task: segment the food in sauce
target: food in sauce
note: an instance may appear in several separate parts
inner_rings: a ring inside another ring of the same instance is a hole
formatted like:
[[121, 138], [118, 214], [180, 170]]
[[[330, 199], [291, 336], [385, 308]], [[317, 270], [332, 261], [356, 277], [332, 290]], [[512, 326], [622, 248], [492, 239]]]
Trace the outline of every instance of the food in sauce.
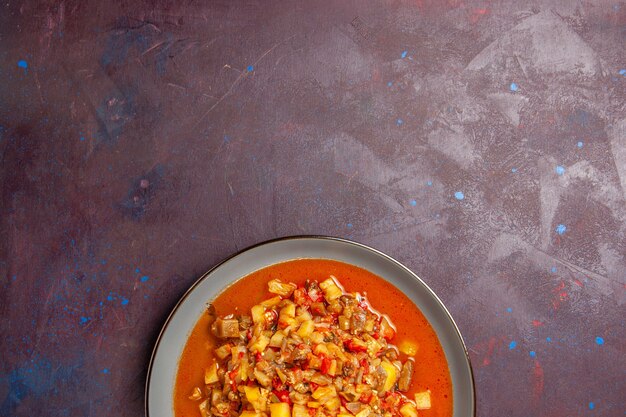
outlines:
[[[437, 406], [432, 404], [430, 389], [416, 390], [413, 386], [416, 368], [430, 365], [419, 361], [419, 343], [409, 338], [404, 338], [395, 345], [396, 329], [389, 317], [376, 311], [362, 293], [345, 291], [338, 278], [329, 276], [321, 281], [310, 279], [299, 284], [274, 278], [266, 283], [268, 295], [248, 309], [225, 313], [210, 305], [204, 325], [209, 327], [213, 341], [208, 352], [209, 360], [204, 367], [202, 380], [186, 392], [187, 400], [197, 403], [195, 414], [181, 414], [176, 408], [176, 416], [229, 417], [414, 417]], [[443, 413], [433, 413], [442, 416], [451, 411], [451, 394], [444, 384], [449, 404], [442, 404]], [[178, 403], [183, 394], [176, 392]]]

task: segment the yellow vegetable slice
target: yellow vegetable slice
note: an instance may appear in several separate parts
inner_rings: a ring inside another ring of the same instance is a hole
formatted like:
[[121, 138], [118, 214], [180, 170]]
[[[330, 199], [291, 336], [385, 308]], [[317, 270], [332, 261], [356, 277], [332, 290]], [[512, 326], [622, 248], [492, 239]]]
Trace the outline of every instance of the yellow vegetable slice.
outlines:
[[410, 403], [406, 403], [400, 408], [400, 412], [403, 417], [417, 417], [418, 413], [415, 406]]
[[292, 408], [292, 417], [310, 417], [306, 406], [298, 404], [294, 404]]
[[300, 326], [300, 327], [296, 333], [301, 337], [303, 338], [307, 338], [313, 333], [314, 329], [314, 322], [311, 320], [305, 320]]
[[273, 417], [290, 417], [291, 413], [290, 407], [288, 403], [280, 402], [281, 403], [276, 403], [270, 404], [270, 416]]
[[418, 349], [418, 345], [415, 343], [410, 341], [404, 340], [398, 344], [398, 348], [400, 352], [404, 353], [409, 356], [415, 356], [417, 353]]
[[420, 410], [430, 409], [431, 407], [431, 401], [430, 390], [426, 390], [428, 391], [419, 392], [415, 394], [415, 400], [417, 409]]
[[269, 292], [275, 294], [279, 295], [283, 297], [289, 297], [297, 287], [294, 283], [284, 283], [277, 279], [274, 279], [268, 282], [268, 288]]
[[336, 283], [333, 276], [330, 277], [318, 285], [324, 291], [324, 297], [329, 303], [337, 299], [343, 295], [343, 291]]
[[394, 385], [396, 381], [398, 372], [394, 365], [386, 361], [382, 361], [381, 365], [385, 372], [386, 376], [382, 391], [385, 392], [389, 391]]
[[218, 382], [219, 382], [219, 378], [217, 374], [218, 365], [215, 361], [205, 372], [204, 381], [206, 385], [212, 384]]

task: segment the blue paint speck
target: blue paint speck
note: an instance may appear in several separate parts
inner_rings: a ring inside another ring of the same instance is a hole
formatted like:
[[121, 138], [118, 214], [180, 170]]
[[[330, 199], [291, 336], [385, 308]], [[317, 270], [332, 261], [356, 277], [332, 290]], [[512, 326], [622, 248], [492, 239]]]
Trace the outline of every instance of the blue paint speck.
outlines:
[[557, 175], [563, 175], [565, 173], [565, 169], [564, 167], [559, 165], [555, 169], [555, 173], [556, 171]]
[[517, 84], [515, 83], [511, 83], [510, 86], [510, 90], [513, 91], [513, 92], [518, 91], [519, 88]]
[[352, 228], [353, 227], [352, 223], [348, 223], [347, 226], [347, 228]]
[[102, 371], [103, 374], [109, 374], [110, 372], [108, 368], [104, 368]]
[[410, 200], [409, 204], [412, 206], [416, 206], [417, 204], [416, 200], [412, 199], [413, 200]]
[[513, 312], [512, 311], [512, 307], [511, 309], [510, 307], [505, 310], [509, 313]]
[[79, 321], [81, 325], [83, 325], [87, 323], [88, 321], [89, 323], [90, 318], [88, 317], [82, 316], [81, 318], [80, 316], [80, 321]]
[[107, 298], [108, 301], [113, 301], [113, 299], [114, 299], [112, 295], [108, 295]]
[[149, 277], [147, 276], [142, 276], [140, 279], [141, 282], [147, 282], [149, 279]]
[[401, 58], [406, 58], [406, 57], [408, 53], [408, 51], [406, 50], [401, 53]]
[[604, 339], [603, 338], [598, 336], [598, 337], [595, 338], [595, 340], [596, 344], [601, 345], [605, 344], [604, 343]]
[[126, 305], [129, 303], [129, 300], [125, 298], [122, 298], [121, 305], [125, 306]]
[[514, 350], [517, 345], [516, 341], [511, 341], [509, 345], [509, 350]]
[[582, 141], [578, 141], [577, 144], [577, 146], [579, 149], [583, 147], [583, 145], [584, 145]]
[[392, 80], [391, 82], [390, 80], [387, 84], [388, 87], [391, 87], [393, 84]]
[[140, 272], [140, 268], [136, 267], [138, 268], [135, 268], [135, 272], [138, 273]]
[[621, 69], [619, 72], [620, 75], [625, 76], [626, 76], [626, 69]]
[[85, 141], [85, 137], [84, 136], [80, 136], [80, 141]]
[[430, 187], [431, 186], [433, 185], [433, 182], [431, 181], [427, 181], [426, 185]]
[[550, 337], [546, 337], [546, 341], [549, 342], [553, 341], [552, 340]]
[[517, 168], [512, 168], [511, 171], [512, 173], [516, 173], [517, 172]]
[[536, 353], [534, 351], [530, 351], [529, 353], [530, 357], [534, 358], [536, 357]]
[[28, 64], [27, 61], [23, 60], [19, 60], [17, 64], [19, 68], [27, 69], [28, 68]]
[[555, 229], [556, 233], [560, 234], [558, 235], [562, 235], [566, 232], [567, 228], [565, 225], [561, 224], [559, 224]]
[[457, 200], [463, 200], [465, 198], [463, 192], [459, 191], [456, 191], [454, 195]]
[[589, 402], [588, 406], [590, 410], [592, 410], [596, 407], [595, 406], [594, 402]]
[[552, 274], [553, 273], [556, 273], [557, 271], [557, 267], [553, 266], [551, 269]]
[[250, 72], [254, 71], [254, 66], [252, 65], [250, 65], [247, 67], [247, 71]]
[[399, 126], [403, 124], [403, 120], [401, 119], [397, 119], [396, 124]]

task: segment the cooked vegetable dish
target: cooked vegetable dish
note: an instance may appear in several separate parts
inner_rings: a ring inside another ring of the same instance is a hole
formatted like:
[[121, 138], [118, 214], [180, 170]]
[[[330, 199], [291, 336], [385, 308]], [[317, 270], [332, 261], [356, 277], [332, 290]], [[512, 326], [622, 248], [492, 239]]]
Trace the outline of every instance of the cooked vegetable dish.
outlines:
[[267, 282], [266, 296], [250, 308], [220, 316], [214, 305], [208, 305], [206, 323], [215, 342], [210, 347], [210, 359], [204, 369], [203, 379], [186, 393], [188, 400], [196, 403], [196, 416], [211, 417], [417, 417], [419, 413], [437, 406], [431, 402], [431, 389], [417, 390], [411, 388], [417, 366], [429, 366], [419, 362], [419, 344], [409, 339], [396, 340], [396, 329], [389, 317], [376, 311], [362, 292], [346, 292], [337, 277], [329, 276], [323, 280], [307, 280], [299, 285], [286, 280], [272, 279]]

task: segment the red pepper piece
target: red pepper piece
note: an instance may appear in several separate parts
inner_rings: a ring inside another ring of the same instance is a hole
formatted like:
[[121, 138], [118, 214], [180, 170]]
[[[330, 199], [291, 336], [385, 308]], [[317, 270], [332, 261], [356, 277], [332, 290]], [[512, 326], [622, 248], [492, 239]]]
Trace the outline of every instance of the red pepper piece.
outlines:
[[322, 360], [321, 365], [321, 370], [320, 368], [321, 373], [325, 375], [328, 374], [331, 364], [331, 359], [326, 356], [322, 355], [320, 355], [320, 356]]
[[289, 403], [287, 404], [291, 405], [291, 401], [289, 397], [289, 392], [286, 390], [272, 390], [273, 394], [282, 402]]

